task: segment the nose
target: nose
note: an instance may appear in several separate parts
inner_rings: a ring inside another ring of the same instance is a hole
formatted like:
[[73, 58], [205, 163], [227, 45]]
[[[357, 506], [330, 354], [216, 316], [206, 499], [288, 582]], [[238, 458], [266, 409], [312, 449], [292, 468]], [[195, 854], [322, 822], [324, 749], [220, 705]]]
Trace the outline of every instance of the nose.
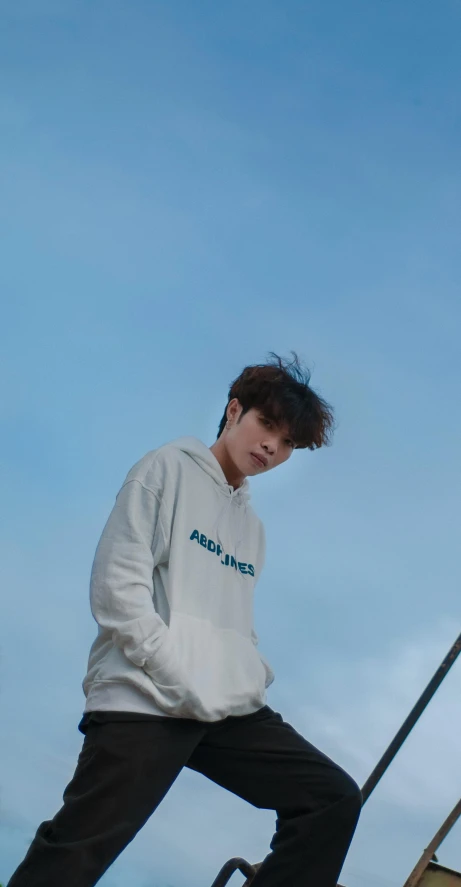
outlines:
[[262, 447], [265, 452], [269, 455], [273, 455], [276, 452], [277, 446], [275, 439], [274, 441], [267, 441], [262, 443]]

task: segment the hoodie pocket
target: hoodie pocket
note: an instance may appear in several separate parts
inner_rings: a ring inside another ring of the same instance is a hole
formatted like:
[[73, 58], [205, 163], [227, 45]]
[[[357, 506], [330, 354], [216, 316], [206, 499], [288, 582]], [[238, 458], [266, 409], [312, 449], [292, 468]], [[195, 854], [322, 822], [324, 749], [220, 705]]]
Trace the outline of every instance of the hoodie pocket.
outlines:
[[259, 656], [265, 671], [265, 688], [269, 687], [273, 682], [275, 678], [274, 673], [269, 663], [265, 657], [259, 652]]
[[178, 683], [178, 673], [179, 663], [175, 654], [174, 648], [171, 642], [170, 632], [168, 628], [163, 635], [161, 643], [152, 657], [144, 664], [144, 670], [151, 678], [155, 683], [159, 683], [166, 686], [173, 686]]
[[171, 613], [169, 636], [170, 649], [175, 655], [173, 661], [159, 664], [151, 674], [154, 681], [184, 681], [185, 692], [184, 701], [190, 716], [206, 721], [216, 721], [231, 715], [245, 715], [253, 712], [264, 705], [266, 683], [269, 677], [268, 670], [262, 661], [251, 639], [232, 629], [218, 628], [207, 620], [176, 612]]
[[187, 680], [187, 675], [171, 637], [170, 628], [164, 635], [163, 642], [156, 652], [154, 657], [144, 665], [144, 671], [151, 681], [154, 699], [160, 708], [167, 714], [185, 717], [194, 717], [198, 705], [198, 701]]

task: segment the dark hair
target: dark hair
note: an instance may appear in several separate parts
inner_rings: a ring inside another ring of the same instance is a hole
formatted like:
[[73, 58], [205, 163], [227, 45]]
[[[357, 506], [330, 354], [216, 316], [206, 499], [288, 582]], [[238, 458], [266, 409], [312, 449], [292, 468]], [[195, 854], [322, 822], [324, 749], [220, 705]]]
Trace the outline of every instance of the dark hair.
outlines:
[[[333, 411], [329, 404], [313, 391], [309, 385], [311, 372], [302, 366], [296, 353], [291, 351], [293, 358], [290, 362], [270, 351], [270, 361], [265, 364], [247, 366], [238, 377], [232, 382], [229, 390], [228, 403], [236, 397], [243, 408], [241, 416], [253, 408], [259, 409], [267, 419], [271, 419], [278, 425], [287, 424], [296, 448], [308, 448], [312, 450], [329, 444], [334, 427]], [[218, 431], [218, 439], [224, 430], [227, 419], [227, 404]]]

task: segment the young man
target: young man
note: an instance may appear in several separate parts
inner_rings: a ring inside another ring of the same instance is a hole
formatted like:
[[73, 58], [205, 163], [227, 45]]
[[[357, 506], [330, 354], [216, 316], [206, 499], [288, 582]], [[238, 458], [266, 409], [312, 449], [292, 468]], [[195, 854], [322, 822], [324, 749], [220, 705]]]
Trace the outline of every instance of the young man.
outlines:
[[344, 771], [311, 745], [266, 704], [266, 689], [273, 679], [271, 668], [259, 652], [253, 626], [253, 591], [264, 561], [264, 528], [250, 506], [248, 477], [267, 472], [286, 461], [296, 447], [314, 449], [328, 442], [333, 423], [331, 408], [309, 387], [309, 374], [303, 372], [296, 356], [290, 364], [273, 354], [269, 364], [246, 367], [232, 385], [216, 442], [210, 447], [191, 437], [182, 438], [149, 453], [129, 471], [100, 539], [91, 574], [91, 607], [100, 630], [91, 651], [84, 686], [87, 706], [79, 729], [86, 736], [74, 776], [64, 794], [64, 805], [52, 820], [41, 824], [27, 855], [12, 878], [9, 887], [92, 887], [153, 813], [184, 766], [196, 770], [257, 807], [276, 810], [277, 823], [269, 854], [253, 879], [253, 887], [335, 887], [359, 814], [362, 799], [357, 785]]

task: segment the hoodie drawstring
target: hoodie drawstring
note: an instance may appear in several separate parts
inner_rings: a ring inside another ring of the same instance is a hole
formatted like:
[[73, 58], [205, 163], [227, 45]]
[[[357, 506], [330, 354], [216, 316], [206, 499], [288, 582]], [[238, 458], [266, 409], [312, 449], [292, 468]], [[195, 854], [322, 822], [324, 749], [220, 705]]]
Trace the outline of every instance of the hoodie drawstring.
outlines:
[[[232, 515], [236, 513], [240, 519], [235, 541], [235, 557], [238, 562], [238, 549], [244, 538], [247, 510], [247, 503], [249, 496], [246, 490], [228, 488], [230, 493], [226, 496], [226, 500], [218, 515], [216, 523], [216, 534], [218, 543], [221, 545], [224, 553], [233, 553], [228, 549], [231, 547], [233, 534], [230, 524]], [[223, 519], [227, 519], [227, 527], [222, 527]], [[234, 507], [234, 500], [241, 499], [241, 503], [238, 501]], [[237, 512], [234, 511], [237, 506]], [[224, 537], [227, 537], [225, 542]]]

